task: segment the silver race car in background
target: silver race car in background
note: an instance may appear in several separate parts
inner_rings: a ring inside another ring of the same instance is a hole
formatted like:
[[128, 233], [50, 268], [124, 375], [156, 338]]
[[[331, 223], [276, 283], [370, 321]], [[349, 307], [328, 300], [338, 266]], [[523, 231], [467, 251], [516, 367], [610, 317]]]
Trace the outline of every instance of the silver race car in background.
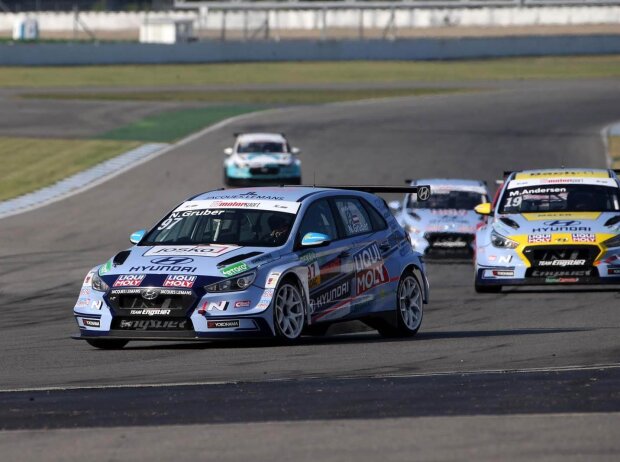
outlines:
[[390, 207], [393, 211], [397, 220], [409, 234], [414, 250], [430, 256], [469, 256], [473, 254], [474, 248], [474, 240], [477, 227], [482, 224], [483, 219], [475, 213], [474, 207], [489, 200], [489, 193], [485, 183], [481, 181], [460, 179], [425, 179], [414, 181], [406, 180], [413, 186], [419, 184], [430, 185], [432, 195], [427, 201], [419, 201], [416, 194], [406, 194], [402, 202], [395, 201], [390, 203]]

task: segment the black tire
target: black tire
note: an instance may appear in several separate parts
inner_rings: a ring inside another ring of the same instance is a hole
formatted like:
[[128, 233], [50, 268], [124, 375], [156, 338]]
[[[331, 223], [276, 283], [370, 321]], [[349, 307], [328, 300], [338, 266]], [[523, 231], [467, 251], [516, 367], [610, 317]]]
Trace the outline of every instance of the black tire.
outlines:
[[480, 285], [476, 283], [475, 285], [475, 289], [476, 293], [500, 293], [502, 289], [502, 286], [496, 285]]
[[408, 271], [402, 275], [398, 285], [397, 294], [396, 320], [395, 325], [387, 322], [376, 324], [376, 328], [381, 336], [388, 337], [411, 337], [417, 334], [422, 323], [423, 317], [423, 289], [418, 279], [412, 272]]
[[115, 350], [122, 349], [130, 340], [114, 339], [86, 339], [87, 343], [92, 346], [99, 349], [110, 350]]
[[[286, 277], [278, 286], [274, 293], [274, 298], [272, 302], [275, 335], [278, 343], [289, 344], [294, 343], [299, 340], [305, 327], [306, 309], [303, 293], [298, 283], [292, 278]], [[294, 305], [285, 306], [281, 304], [284, 299], [289, 300], [289, 295], [293, 301]], [[288, 322], [283, 321], [285, 317]]]
[[317, 337], [324, 336], [327, 332], [331, 324], [326, 322], [322, 323], [309, 325], [303, 330], [302, 335], [314, 336]]

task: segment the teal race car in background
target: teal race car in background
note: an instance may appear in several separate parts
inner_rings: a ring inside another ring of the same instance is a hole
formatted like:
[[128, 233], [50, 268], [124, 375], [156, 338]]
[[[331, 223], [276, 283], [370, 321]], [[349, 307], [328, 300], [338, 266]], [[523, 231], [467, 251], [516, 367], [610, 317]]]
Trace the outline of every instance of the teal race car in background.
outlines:
[[301, 184], [301, 162], [297, 156], [300, 152], [299, 148], [291, 147], [284, 134], [273, 133], [245, 133], [243, 134], [235, 134], [236, 140], [234, 146], [225, 149], [226, 158], [224, 162], [224, 184], [228, 186], [236, 186], [260, 184]]

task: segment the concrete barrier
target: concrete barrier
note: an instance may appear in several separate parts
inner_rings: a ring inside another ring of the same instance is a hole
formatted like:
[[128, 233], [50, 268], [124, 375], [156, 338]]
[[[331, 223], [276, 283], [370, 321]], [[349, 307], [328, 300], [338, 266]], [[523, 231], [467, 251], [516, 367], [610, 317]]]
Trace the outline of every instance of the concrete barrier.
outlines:
[[73, 65], [128, 64], [197, 63], [224, 62], [371, 60], [432, 60], [526, 56], [620, 54], [620, 35], [594, 35], [590, 36], [528, 36], [444, 39], [355, 40], [323, 40], [241, 41], [209, 41], [170, 45], [129, 43], [72, 44], [0, 44], [0, 65]]

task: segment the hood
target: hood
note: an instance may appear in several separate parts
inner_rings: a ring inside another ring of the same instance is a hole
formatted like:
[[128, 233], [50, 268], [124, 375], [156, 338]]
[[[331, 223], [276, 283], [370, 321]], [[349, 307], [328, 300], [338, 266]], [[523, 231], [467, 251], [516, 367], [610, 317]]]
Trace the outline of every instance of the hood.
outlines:
[[527, 213], [521, 214], [499, 215], [494, 219], [493, 228], [501, 234], [511, 236], [523, 236], [526, 242], [546, 243], [553, 242], [557, 235], [558, 242], [581, 243], [599, 243], [620, 233], [620, 212], [551, 212], [549, 213]]
[[472, 210], [462, 209], [414, 209], [415, 216], [409, 212], [405, 212], [405, 223], [410, 225], [425, 232], [469, 233], [474, 234], [477, 226], [481, 221], [480, 216]]
[[[208, 278], [204, 283], [208, 283], [239, 274], [279, 258], [281, 253], [278, 248], [252, 247], [242, 247], [234, 245], [181, 245], [175, 246], [167, 245], [165, 246], [135, 246], [128, 250], [120, 252], [99, 268], [99, 273], [107, 284], [111, 286], [141, 286], [144, 279], [149, 279], [154, 275], [181, 275], [188, 276], [187, 280], [195, 281], [199, 278]], [[168, 277], [155, 277], [149, 285], [159, 285], [159, 279], [166, 281]], [[124, 281], [117, 281], [121, 275]]]
[[259, 167], [272, 164], [282, 165], [289, 165], [292, 161], [292, 155], [288, 153], [257, 153], [255, 154], [238, 154], [238, 162], [245, 163], [247, 167]]

